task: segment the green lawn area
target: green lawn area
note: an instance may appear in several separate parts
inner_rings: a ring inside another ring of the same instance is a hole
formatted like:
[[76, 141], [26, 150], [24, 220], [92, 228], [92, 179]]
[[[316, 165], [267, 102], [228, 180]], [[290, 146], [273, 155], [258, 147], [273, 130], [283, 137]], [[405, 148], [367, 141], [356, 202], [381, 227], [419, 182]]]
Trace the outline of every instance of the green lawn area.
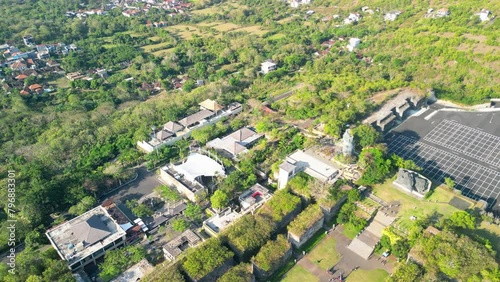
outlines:
[[165, 49], [157, 51], [150, 53], [157, 57], [161, 57], [167, 55], [165, 54], [172, 53], [174, 50], [174, 48], [167, 48], [169, 49]]
[[325, 270], [329, 269], [334, 265], [340, 260], [340, 256], [336, 250], [336, 242], [335, 238], [331, 237], [325, 237], [307, 256], [308, 260], [317, 265], [321, 268]]
[[343, 227], [344, 227], [342, 232], [347, 238], [351, 239], [351, 240], [355, 238], [355, 237], [358, 233], [358, 232], [351, 224], [348, 223], [343, 225]]
[[61, 77], [49, 83], [50, 84], [55, 84], [57, 88], [68, 88], [70, 85], [70, 81], [64, 76]]
[[152, 44], [143, 46], [140, 48], [144, 50], [144, 52], [150, 52], [154, 49], [158, 49], [163, 48], [169, 45], [171, 43], [167, 42], [162, 42], [164, 43]]
[[364, 270], [358, 269], [350, 274], [346, 279], [347, 282], [384, 282], [389, 275], [386, 271], [381, 269], [369, 270]]
[[271, 36], [267, 37], [267, 39], [273, 40], [277, 40], [286, 36], [287, 35], [280, 33], [276, 33], [278, 34], [275, 34]]
[[295, 265], [283, 278], [281, 281], [284, 282], [316, 282], [320, 280], [315, 276], [299, 265]]
[[382, 199], [387, 202], [398, 201], [401, 203], [400, 210], [398, 214], [399, 219], [397, 221], [397, 225], [402, 228], [410, 228], [415, 223], [409, 218], [414, 215], [418, 219], [436, 212], [445, 217], [447, 217], [460, 209], [455, 208], [447, 203], [456, 195], [452, 192], [440, 187], [437, 187], [431, 196], [427, 199], [423, 199], [421, 200], [411, 196], [399, 190], [392, 185], [393, 179], [388, 179], [385, 183], [373, 186], [373, 193]]
[[268, 31], [262, 28], [261, 26], [256, 25], [254, 26], [248, 26], [235, 29], [234, 32], [238, 32], [243, 31], [254, 34], [258, 36], [261, 36], [267, 33]]

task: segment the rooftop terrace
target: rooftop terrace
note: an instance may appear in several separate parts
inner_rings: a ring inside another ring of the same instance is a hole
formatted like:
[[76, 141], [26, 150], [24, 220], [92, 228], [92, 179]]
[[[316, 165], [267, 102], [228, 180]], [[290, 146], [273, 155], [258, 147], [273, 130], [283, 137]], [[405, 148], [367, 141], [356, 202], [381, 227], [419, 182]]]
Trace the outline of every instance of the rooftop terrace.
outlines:
[[[82, 259], [113, 242], [126, 234], [125, 230], [115, 221], [104, 207], [99, 206], [75, 218], [61, 224], [46, 232], [47, 236], [62, 258], [71, 264]], [[125, 228], [129, 227], [130, 223], [126, 222], [123, 226]]]

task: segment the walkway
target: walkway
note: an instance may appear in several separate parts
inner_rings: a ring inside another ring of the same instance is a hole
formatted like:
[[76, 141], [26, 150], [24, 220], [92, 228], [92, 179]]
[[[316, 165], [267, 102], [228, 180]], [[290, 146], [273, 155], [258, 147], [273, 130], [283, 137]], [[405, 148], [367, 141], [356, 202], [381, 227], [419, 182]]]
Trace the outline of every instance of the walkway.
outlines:
[[[378, 211], [374, 219], [363, 232], [354, 238], [347, 248], [355, 252], [364, 259], [368, 259], [371, 255], [376, 245], [379, 241], [382, 236], [383, 230], [392, 223], [395, 219], [395, 214], [398, 213], [391, 210], [388, 214], [388, 208], [392, 209], [395, 205], [391, 205], [388, 207], [384, 207]], [[394, 216], [392, 215], [394, 212]]]

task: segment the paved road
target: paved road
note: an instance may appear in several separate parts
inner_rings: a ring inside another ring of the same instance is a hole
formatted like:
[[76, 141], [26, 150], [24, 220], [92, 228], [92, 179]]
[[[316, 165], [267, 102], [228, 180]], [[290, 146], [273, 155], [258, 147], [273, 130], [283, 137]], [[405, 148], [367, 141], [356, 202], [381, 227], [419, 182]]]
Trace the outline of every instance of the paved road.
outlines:
[[137, 217], [126, 207], [125, 203], [127, 200], [138, 199], [153, 192], [154, 188], [162, 184], [158, 179], [158, 175], [153, 171], [149, 171], [143, 166], [141, 166], [136, 169], [138, 176], [136, 180], [105, 196], [101, 198], [102, 203], [103, 202], [108, 199], [112, 198], [113, 200], [131, 221], [135, 220]]
[[101, 202], [112, 197], [116, 201], [124, 201], [132, 199], [138, 199], [153, 192], [153, 189], [161, 184], [158, 179], [158, 175], [153, 171], [149, 172], [144, 166], [141, 166], [136, 169], [138, 176], [136, 180], [122, 187], [116, 191], [112, 192], [101, 198]]

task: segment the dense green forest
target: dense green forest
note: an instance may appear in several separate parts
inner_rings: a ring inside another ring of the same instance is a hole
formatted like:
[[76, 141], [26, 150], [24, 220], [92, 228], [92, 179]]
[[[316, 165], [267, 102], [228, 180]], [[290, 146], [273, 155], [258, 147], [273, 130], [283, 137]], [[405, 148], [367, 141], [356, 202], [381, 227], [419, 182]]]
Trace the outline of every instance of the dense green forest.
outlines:
[[[355, 124], [375, 108], [370, 99], [377, 92], [404, 87], [435, 90], [438, 97], [464, 104], [481, 103], [500, 95], [500, 44], [498, 20], [482, 24], [475, 15], [482, 7], [500, 14], [500, 4], [492, 1], [454, 1], [447, 6], [452, 14], [447, 18], [427, 19], [423, 16], [431, 5], [430, 1], [314, 1], [310, 8], [317, 12], [309, 17], [304, 17], [305, 7], [295, 10], [282, 1], [260, 0], [197, 2], [195, 8], [205, 12], [171, 16], [165, 11], [154, 9], [135, 17], [124, 17], [119, 9], [112, 9], [107, 16], [91, 16], [81, 19], [64, 16], [67, 11], [80, 9], [83, 2], [87, 8], [101, 8], [101, 1], [53, 0], [0, 0], [0, 44], [7, 43], [27, 52], [21, 37], [32, 34], [36, 43], [74, 43], [79, 50], [66, 56], [54, 56], [64, 71], [86, 73], [99, 68], [108, 69], [109, 78], [96, 77], [90, 82], [70, 81], [53, 73], [30, 78], [30, 82], [51, 85], [55, 92], [24, 96], [15, 88], [8, 94], [0, 88], [0, 187], [7, 187], [7, 170], [14, 170], [16, 175], [17, 240], [31, 247], [47, 243], [44, 233], [47, 228], [68, 218], [68, 209], [77, 210], [96, 199], [129, 175], [128, 168], [155, 157], [145, 156], [135, 148], [135, 142], [146, 137], [152, 125], [158, 126], [195, 111], [199, 102], [210, 96], [224, 105], [234, 101], [245, 103], [250, 99], [264, 101], [300, 85], [293, 99], [274, 103], [270, 106], [283, 115], [283, 120], [271, 120], [252, 110], [248, 117], [259, 129], [285, 141], [252, 154], [240, 174], [228, 179], [221, 191], [230, 195], [241, 184], [253, 183], [251, 164], [264, 162], [269, 155], [274, 162], [304, 144], [294, 131], [279, 131], [280, 122], [312, 119], [325, 123], [325, 133], [338, 138], [348, 124]], [[384, 22], [383, 13], [364, 15], [358, 24], [342, 26], [342, 17], [367, 5], [385, 11], [398, 9], [404, 12], [393, 22]], [[6, 201], [0, 200], [0, 252], [6, 251], [8, 239]], [[279, 70], [265, 75], [259, 74], [260, 63], [269, 58], [278, 62]], [[351, 36], [361, 38], [361, 45], [351, 54], [344, 48]], [[180, 75], [190, 76], [182, 90], [173, 90], [172, 81]], [[160, 82], [163, 90], [158, 94], [144, 89], [143, 84]], [[323, 42], [330, 39], [334, 41], [327, 55], [317, 56], [315, 52], [324, 50]], [[23, 278], [31, 274], [46, 277], [43, 268], [26, 269]], [[165, 28], [146, 27], [147, 20], [167, 22]], [[12, 77], [17, 74], [7, 67], [0, 72], [1, 77]], [[323, 22], [323, 17], [339, 14], [341, 18]], [[217, 27], [229, 23], [239, 27], [227, 30]], [[0, 189], [0, 199], [7, 199], [7, 189]], [[205, 80], [205, 86], [195, 87], [194, 80]], [[39, 259], [48, 262], [51, 257]]]

